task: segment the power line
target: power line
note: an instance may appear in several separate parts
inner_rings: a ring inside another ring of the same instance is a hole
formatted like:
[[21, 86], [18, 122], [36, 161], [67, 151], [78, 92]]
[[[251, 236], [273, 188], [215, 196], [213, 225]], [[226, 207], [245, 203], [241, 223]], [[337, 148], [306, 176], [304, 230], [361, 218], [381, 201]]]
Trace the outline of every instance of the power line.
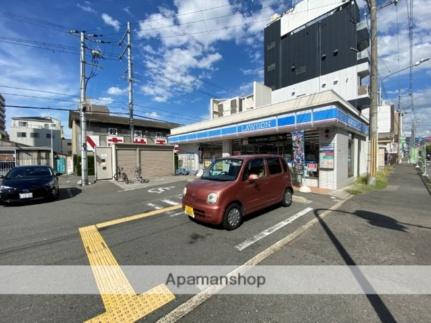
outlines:
[[28, 91], [35, 92], [52, 94], [66, 96], [73, 96], [76, 94], [69, 94], [60, 92], [43, 90], [31, 88], [16, 87], [3, 85], [0, 85], [0, 88], [6, 88], [11, 89]]
[[70, 103], [78, 103], [78, 102], [71, 100], [67, 100], [55, 98], [46, 97], [42, 96], [28, 95], [16, 93], [11, 93], [3, 92], [2, 95], [6, 95], [22, 97], [32, 98], [45, 100], [50, 101], [54, 101]]

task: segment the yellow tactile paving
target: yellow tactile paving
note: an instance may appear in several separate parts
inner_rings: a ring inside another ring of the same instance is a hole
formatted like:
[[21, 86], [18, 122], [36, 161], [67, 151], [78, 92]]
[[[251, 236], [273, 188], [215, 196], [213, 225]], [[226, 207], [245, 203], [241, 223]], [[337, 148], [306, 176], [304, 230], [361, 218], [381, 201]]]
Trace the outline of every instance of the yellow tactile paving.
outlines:
[[182, 207], [181, 205], [176, 205], [174, 206], [168, 207], [161, 209], [147, 212], [135, 215], [125, 217], [112, 220], [96, 224], [95, 226], [99, 229], [100, 229], [127, 222], [142, 219], [148, 217], [178, 209]]
[[88, 321], [89, 322], [134, 322], [173, 300], [175, 297], [164, 284], [158, 286], [141, 295], [137, 295], [124, 274], [115, 258], [95, 225], [84, 227], [79, 229], [85, 250], [104, 304], [106, 312]]

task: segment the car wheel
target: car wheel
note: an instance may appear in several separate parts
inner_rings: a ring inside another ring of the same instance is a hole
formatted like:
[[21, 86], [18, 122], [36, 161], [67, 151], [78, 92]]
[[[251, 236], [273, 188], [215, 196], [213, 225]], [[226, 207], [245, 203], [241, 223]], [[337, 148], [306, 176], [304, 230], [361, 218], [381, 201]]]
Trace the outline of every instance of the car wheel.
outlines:
[[285, 207], [287, 207], [291, 205], [293, 200], [293, 196], [292, 191], [289, 187], [288, 189], [286, 189], [283, 195], [282, 205]]
[[239, 227], [241, 224], [243, 220], [243, 213], [242, 209], [240, 205], [236, 203], [233, 203], [226, 209], [223, 220], [223, 227], [228, 230], [233, 230]]

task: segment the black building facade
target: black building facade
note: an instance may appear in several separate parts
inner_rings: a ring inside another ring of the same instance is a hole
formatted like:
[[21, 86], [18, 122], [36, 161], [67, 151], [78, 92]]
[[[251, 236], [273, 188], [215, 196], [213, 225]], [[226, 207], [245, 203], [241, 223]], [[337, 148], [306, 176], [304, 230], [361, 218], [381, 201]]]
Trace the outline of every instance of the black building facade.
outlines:
[[281, 37], [281, 19], [276, 20], [264, 29], [264, 63], [265, 67], [264, 80], [265, 85], [275, 90], [353, 66], [359, 64], [357, 54], [369, 46], [369, 35], [367, 29], [358, 30], [359, 10], [356, 2], [349, 2], [314, 20], [309, 22]]

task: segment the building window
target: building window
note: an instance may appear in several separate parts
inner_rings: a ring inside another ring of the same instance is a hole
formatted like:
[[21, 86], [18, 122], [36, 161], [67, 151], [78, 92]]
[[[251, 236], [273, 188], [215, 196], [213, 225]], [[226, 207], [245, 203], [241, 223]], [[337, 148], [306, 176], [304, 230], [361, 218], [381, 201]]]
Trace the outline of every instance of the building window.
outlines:
[[267, 68], [268, 73], [269, 72], [275, 70], [275, 63], [272, 63], [274, 64], [270, 64]]
[[109, 128], [108, 130], [108, 134], [110, 135], [117, 136], [118, 134], [118, 130], [115, 128]]
[[137, 136], [138, 138], [142, 137], [142, 131], [140, 130], [136, 130], [134, 131], [134, 135], [135, 139]]
[[30, 137], [33, 138], [39, 138], [39, 133], [30, 133]]
[[353, 177], [354, 173], [353, 175], [353, 143], [352, 139], [349, 139], [348, 144], [348, 177]]
[[17, 135], [18, 138], [26, 138], [27, 137], [27, 133], [25, 132], [18, 132]]
[[302, 74], [306, 72], [306, 67], [307, 66], [303, 65], [299, 67], [298, 68], [296, 71], [296, 75], [298, 75]]
[[18, 123], [19, 127], [27, 127], [28, 123], [23, 121], [19, 121]]
[[271, 50], [271, 49], [275, 48], [276, 44], [275, 41], [273, 41], [269, 43], [267, 47], [267, 51]]
[[[51, 139], [51, 134], [49, 133], [47, 133], [46, 136], [47, 139]], [[54, 136], [53, 137], [54, 139]]]

